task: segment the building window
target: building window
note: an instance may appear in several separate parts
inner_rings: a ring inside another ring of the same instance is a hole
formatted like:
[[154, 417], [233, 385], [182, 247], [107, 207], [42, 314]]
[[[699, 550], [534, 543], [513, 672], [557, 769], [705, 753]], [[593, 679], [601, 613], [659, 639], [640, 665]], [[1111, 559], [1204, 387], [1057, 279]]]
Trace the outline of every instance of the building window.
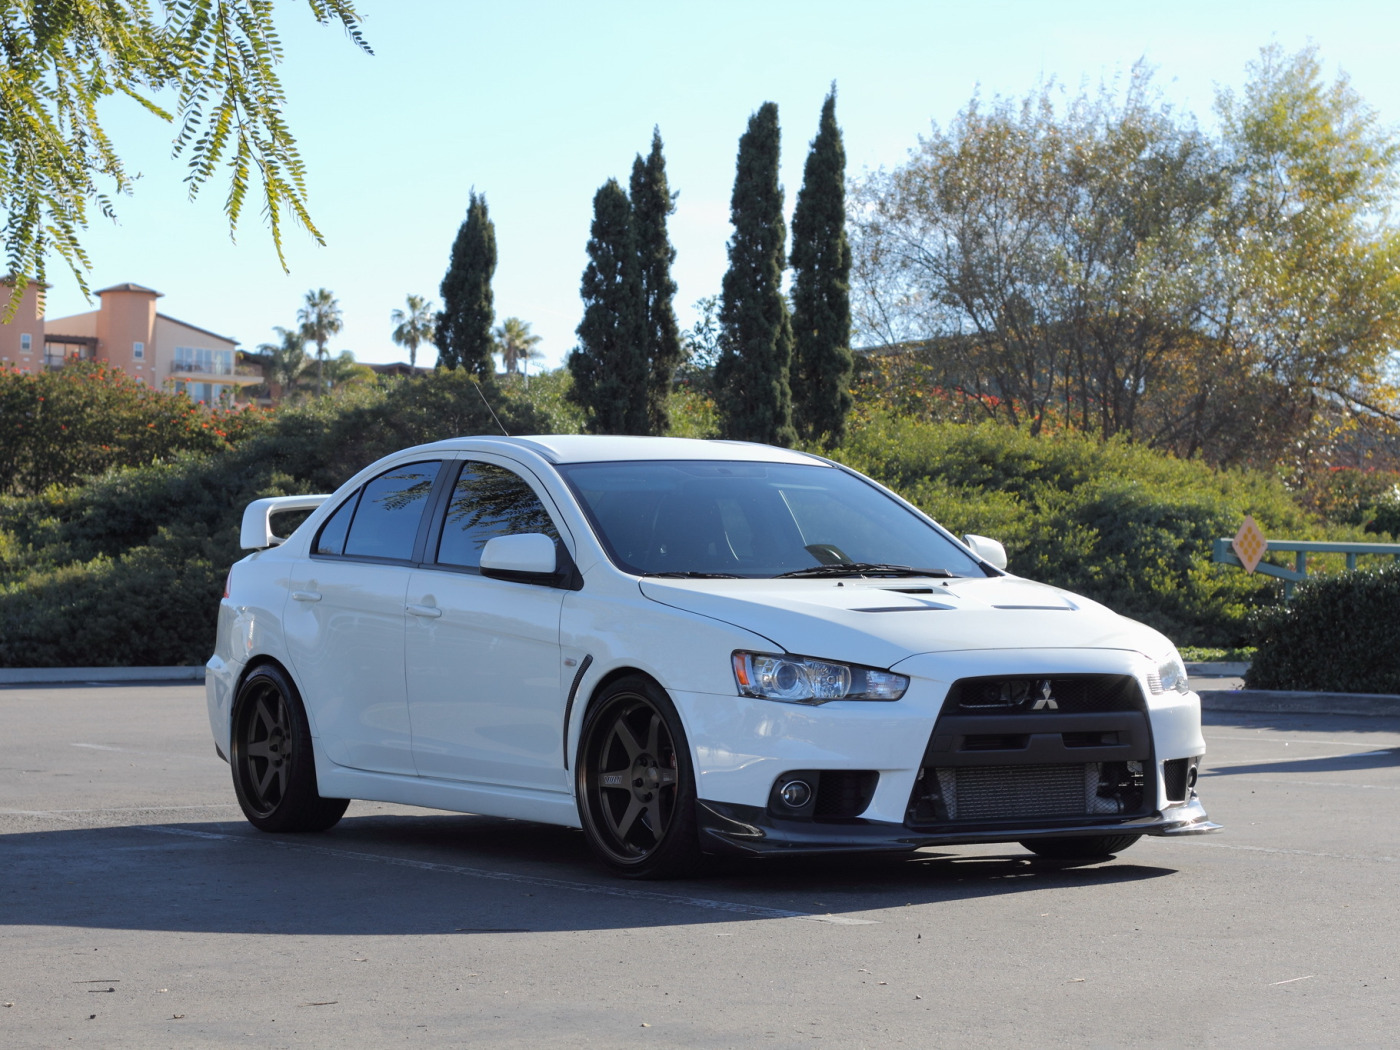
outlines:
[[133, 358], [136, 360], [144, 360], [144, 342], [137, 341], [133, 343]]
[[232, 375], [234, 371], [233, 350], [218, 350], [202, 347], [184, 347], [176, 346], [174, 370], [180, 372], [221, 375]]
[[32, 348], [32, 335], [26, 332], [20, 334], [20, 351], [26, 354], [30, 353]]

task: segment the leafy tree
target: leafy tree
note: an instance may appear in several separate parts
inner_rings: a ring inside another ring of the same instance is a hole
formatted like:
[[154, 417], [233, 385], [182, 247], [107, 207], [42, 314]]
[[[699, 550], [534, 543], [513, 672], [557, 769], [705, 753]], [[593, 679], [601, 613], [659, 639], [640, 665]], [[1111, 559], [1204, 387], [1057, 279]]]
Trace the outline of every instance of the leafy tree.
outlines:
[[1390, 213], [1400, 175], [1400, 139], [1352, 89], [1344, 74], [1327, 85], [1314, 46], [1290, 56], [1274, 44], [1262, 50], [1241, 97], [1224, 90], [1218, 98], [1225, 161], [1233, 177], [1212, 229], [1220, 253], [1205, 304], [1206, 328], [1226, 368], [1204, 373], [1201, 385], [1215, 396], [1197, 401], [1198, 428], [1234, 445], [1236, 460], [1278, 461], [1317, 441], [1316, 425], [1340, 414], [1368, 423], [1400, 421], [1400, 404], [1387, 371], [1393, 349], [1400, 344], [1400, 231]]
[[692, 327], [682, 333], [683, 362], [680, 370], [681, 382], [687, 387], [701, 392], [712, 400], [715, 392], [714, 381], [714, 370], [720, 354], [719, 344], [721, 329], [719, 320], [720, 296], [707, 296], [697, 300], [693, 305], [697, 318]]
[[373, 385], [376, 380], [376, 375], [370, 366], [356, 361], [352, 351], [346, 349], [339, 352], [337, 356], [326, 361], [325, 380], [327, 387], [332, 389], [351, 385]]
[[316, 345], [317, 389], [318, 396], [324, 392], [326, 345], [330, 338], [342, 330], [343, 324], [340, 307], [337, 300], [329, 290], [323, 288], [308, 291], [302, 307], [298, 311], [298, 320], [302, 337]]
[[535, 348], [541, 341], [541, 337], [532, 333], [530, 324], [518, 318], [513, 317], [505, 319], [494, 331], [493, 335], [502, 357], [503, 367], [507, 373], [513, 374], [519, 371], [521, 365], [542, 355]]
[[[0, 41], [6, 60], [0, 93], [0, 208], [5, 214], [5, 255], [15, 286], [5, 316], [11, 317], [29, 279], [45, 281], [45, 255], [53, 250], [66, 262], [85, 293], [88, 260], [80, 239], [93, 203], [105, 217], [114, 217], [112, 195], [130, 192], [132, 181], [100, 118], [103, 99], [116, 94], [130, 96], [156, 117], [171, 123], [175, 117], [155, 101], [161, 91], [174, 89], [179, 122], [173, 152], [186, 155], [191, 197], [223, 167], [231, 180], [224, 207], [232, 231], [236, 230], [255, 173], [261, 183], [260, 198], [280, 263], [286, 268], [281, 233], [285, 213], [323, 244], [305, 204], [305, 169], [284, 114], [286, 99], [275, 67], [284, 58], [271, 4], [260, 0], [180, 0], [157, 5], [148, 0], [0, 0]], [[359, 49], [372, 53], [359, 31], [359, 18], [351, 0], [307, 0], [313, 16], [322, 24], [338, 20]]]
[[851, 251], [845, 233], [845, 157], [841, 133], [835, 118], [835, 85], [824, 101], [818, 135], [812, 142], [794, 212], [792, 249], [794, 357], [790, 374], [795, 428], [802, 440], [820, 441], [830, 450], [843, 440], [853, 399], [849, 388], [855, 363], [850, 347], [851, 325], [850, 292]]
[[408, 348], [410, 368], [416, 367], [416, 356], [418, 347], [433, 340], [435, 323], [433, 304], [423, 297], [409, 294], [406, 301], [407, 310], [395, 309], [391, 312], [391, 321], [395, 326], [392, 337], [395, 344]]
[[674, 198], [668, 187], [659, 129], [654, 129], [651, 150], [647, 158], [635, 157], [630, 186], [633, 220], [640, 259], [642, 292], [644, 297], [644, 336], [643, 351], [648, 367], [647, 392], [648, 434], [664, 435], [670, 427], [668, 401], [676, 371], [683, 359], [683, 350], [673, 305], [676, 283], [671, 279], [670, 268], [676, 254], [668, 238], [667, 217], [675, 211]]
[[582, 408], [569, 396], [573, 385], [573, 377], [566, 366], [538, 372], [527, 385], [505, 388], [506, 395], [526, 404], [542, 417], [540, 432], [556, 434], [576, 434], [586, 432], [586, 416]]
[[783, 218], [783, 192], [778, 180], [780, 135], [776, 103], [766, 102], [752, 117], [740, 141], [730, 210], [734, 232], [728, 247], [730, 264], [722, 283], [720, 354], [714, 372], [723, 437], [789, 445], [797, 438], [792, 426], [789, 372], [792, 350], [791, 321], [781, 285], [785, 259], [785, 226]]
[[1219, 158], [1192, 125], [1180, 124], [1154, 93], [1146, 67], [1138, 66], [1121, 101], [1107, 88], [1075, 98], [1061, 116], [1050, 85], [1019, 102], [1000, 98], [985, 109], [975, 98], [945, 133], [934, 130], [903, 169], [871, 179], [862, 189], [863, 320], [869, 337], [890, 344], [912, 337], [930, 340], [944, 386], [970, 393], [988, 414], [1039, 432], [1049, 422], [1064, 420], [1107, 435], [1136, 429], [1142, 399], [1155, 380], [1174, 371], [1173, 357], [1192, 343], [1209, 212], [1219, 191]]
[[1400, 333], [1400, 235], [1386, 213], [1400, 168], [1396, 142], [1342, 80], [1327, 86], [1311, 48], [1289, 59], [1273, 47], [1254, 65], [1242, 99], [1220, 95], [1221, 134], [1213, 138], [1163, 103], [1144, 67], [1136, 68], [1125, 92], [1080, 93], [1061, 111], [1049, 86], [1023, 101], [971, 102], [950, 128], [924, 139], [905, 166], [864, 179], [858, 194], [858, 319], [866, 340], [915, 351], [930, 368], [932, 382], [993, 417], [1039, 431], [1065, 425], [1107, 437], [1120, 433], [1165, 449], [1223, 464], [1269, 464], [1306, 457], [1339, 422], [1396, 425], [1400, 412], [1382, 368]]
[[444, 309], [437, 315], [435, 339], [439, 352], [439, 367], [450, 369], [460, 367], [484, 380], [490, 380], [494, 375], [492, 329], [494, 313], [491, 283], [497, 261], [495, 233], [484, 195], [477, 195], [473, 189], [470, 194], [467, 216], [460, 227], [452, 248], [449, 268], [440, 286]]
[[587, 248], [589, 260], [582, 279], [581, 292], [585, 307], [583, 319], [577, 329], [579, 343], [566, 362], [575, 382], [568, 395], [587, 412], [589, 432], [603, 434], [644, 434], [649, 433], [647, 363], [644, 353], [645, 300], [631, 205], [627, 196], [615, 179], [610, 179], [595, 194], [591, 235]]
[[258, 352], [268, 355], [267, 381], [280, 387], [283, 398], [290, 392], [309, 366], [310, 360], [305, 350], [306, 337], [302, 332], [278, 326], [274, 330], [278, 335], [280, 343], [265, 343], [258, 346]]

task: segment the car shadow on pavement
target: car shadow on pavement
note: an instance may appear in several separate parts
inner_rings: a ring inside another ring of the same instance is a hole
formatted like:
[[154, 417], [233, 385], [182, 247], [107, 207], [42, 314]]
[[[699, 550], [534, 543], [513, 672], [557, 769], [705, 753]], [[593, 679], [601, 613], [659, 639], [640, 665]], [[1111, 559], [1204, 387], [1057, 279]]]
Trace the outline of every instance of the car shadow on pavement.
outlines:
[[1347, 772], [1381, 768], [1394, 768], [1400, 765], [1400, 748], [1391, 747], [1357, 753], [1239, 764], [1203, 769], [1200, 775], [1202, 779], [1229, 776], [1255, 774]]
[[327, 834], [265, 835], [240, 822], [146, 825], [19, 832], [0, 837], [6, 873], [0, 892], [0, 927], [55, 926], [250, 934], [350, 935], [419, 935], [613, 929], [794, 918], [848, 923], [861, 913], [920, 904], [1139, 882], [1175, 874], [1175, 869], [1149, 863], [1150, 843], [1138, 844], [1143, 863], [1117, 861], [1077, 866], [1007, 852], [1006, 846], [895, 855], [720, 862], [702, 879], [640, 883], [614, 879], [592, 863], [579, 831], [454, 813], [450, 815], [349, 817]]

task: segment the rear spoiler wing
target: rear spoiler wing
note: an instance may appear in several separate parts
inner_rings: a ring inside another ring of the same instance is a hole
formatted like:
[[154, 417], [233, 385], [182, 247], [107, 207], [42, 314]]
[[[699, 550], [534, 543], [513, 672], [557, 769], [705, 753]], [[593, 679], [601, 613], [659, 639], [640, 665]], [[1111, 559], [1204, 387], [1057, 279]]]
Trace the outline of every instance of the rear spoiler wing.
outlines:
[[283, 543], [286, 538], [273, 533], [272, 520], [275, 515], [296, 511], [314, 510], [330, 498], [330, 494], [310, 495], [274, 497], [255, 500], [246, 507], [243, 515], [240, 534], [240, 546], [244, 549], [263, 549]]

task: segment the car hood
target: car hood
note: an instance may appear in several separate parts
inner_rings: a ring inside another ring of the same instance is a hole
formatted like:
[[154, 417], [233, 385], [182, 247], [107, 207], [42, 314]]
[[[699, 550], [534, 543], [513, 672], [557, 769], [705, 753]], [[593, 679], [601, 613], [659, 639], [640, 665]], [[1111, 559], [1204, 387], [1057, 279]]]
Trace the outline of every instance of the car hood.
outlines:
[[1115, 613], [1093, 601], [1056, 588], [1011, 576], [977, 579], [854, 579], [682, 580], [642, 578], [642, 594], [656, 602], [730, 623], [767, 638], [786, 651], [885, 668], [916, 654], [973, 650], [1075, 648], [1128, 650], [1158, 656], [1170, 643], [1156, 631]]

